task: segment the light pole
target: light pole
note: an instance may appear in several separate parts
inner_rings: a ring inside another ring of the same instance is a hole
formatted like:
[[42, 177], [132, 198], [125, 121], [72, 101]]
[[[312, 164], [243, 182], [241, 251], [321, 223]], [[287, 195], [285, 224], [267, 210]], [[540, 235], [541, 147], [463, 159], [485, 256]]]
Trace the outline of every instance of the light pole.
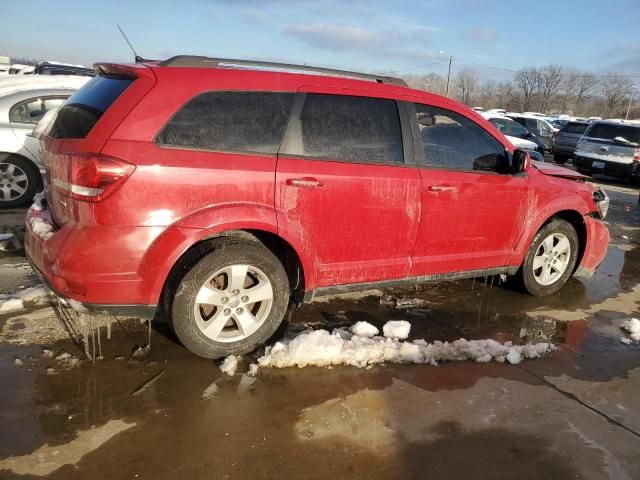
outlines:
[[634, 89], [638, 88], [638, 86], [634, 85], [632, 85], [631, 88], [630, 96], [628, 106], [625, 117], [625, 121], [626, 119], [627, 121], [630, 110], [630, 109], [634, 95]]
[[[449, 59], [448, 71], [446, 87], [446, 92], [445, 96], [448, 98], [449, 97], [450, 77], [451, 73], [452, 61], [453, 58], [450, 54]], [[445, 54], [447, 53], [439, 49], [438, 53], [441, 54]]]

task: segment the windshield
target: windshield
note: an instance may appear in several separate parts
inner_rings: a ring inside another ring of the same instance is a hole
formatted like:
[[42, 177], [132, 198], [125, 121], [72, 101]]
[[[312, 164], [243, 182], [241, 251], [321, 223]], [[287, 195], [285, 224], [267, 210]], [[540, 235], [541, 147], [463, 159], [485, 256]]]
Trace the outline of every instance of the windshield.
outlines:
[[638, 144], [640, 143], [640, 126], [625, 125], [621, 124], [620, 125], [605, 123], [597, 123], [592, 125], [592, 126], [586, 135], [591, 138], [603, 139], [604, 140], [613, 140], [616, 138], [620, 137], [631, 143]]

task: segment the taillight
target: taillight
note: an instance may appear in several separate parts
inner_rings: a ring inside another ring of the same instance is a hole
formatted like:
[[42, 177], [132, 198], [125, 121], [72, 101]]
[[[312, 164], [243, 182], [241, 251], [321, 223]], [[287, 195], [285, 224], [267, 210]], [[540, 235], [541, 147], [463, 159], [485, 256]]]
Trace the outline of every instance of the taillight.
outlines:
[[79, 200], [95, 202], [103, 200], [121, 185], [135, 171], [135, 166], [120, 159], [98, 154], [56, 154], [53, 160], [50, 173], [52, 186], [66, 196]]
[[563, 138], [563, 137], [562, 133], [558, 132], [556, 132], [555, 135], [554, 134], [556, 140], [559, 140]]
[[634, 154], [633, 161], [638, 162], [640, 162], [640, 148], [636, 148], [634, 151]]

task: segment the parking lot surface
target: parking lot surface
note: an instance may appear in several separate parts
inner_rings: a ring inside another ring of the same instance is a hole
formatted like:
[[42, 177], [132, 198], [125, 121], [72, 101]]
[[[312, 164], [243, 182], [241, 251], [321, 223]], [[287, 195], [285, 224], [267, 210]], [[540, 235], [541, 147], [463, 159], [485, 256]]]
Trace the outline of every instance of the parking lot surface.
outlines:
[[[559, 349], [543, 358], [517, 364], [459, 362], [431, 365], [390, 365], [361, 369], [355, 367], [260, 369], [256, 378], [245, 373], [261, 352], [243, 358], [235, 377], [221, 374], [216, 362], [196, 358], [179, 345], [165, 322], [155, 321], [150, 331], [137, 320], [119, 319], [112, 324], [110, 340], [103, 319], [84, 326], [56, 304], [25, 301], [25, 309], [0, 315], [0, 478], [147, 478], [151, 479], [392, 478], [537, 478], [634, 479], [640, 476], [640, 343], [623, 344], [622, 321], [640, 316], [640, 212], [638, 188], [604, 182], [612, 201], [608, 221], [612, 239], [606, 259], [591, 280], [572, 279], [559, 293], [543, 298], [533, 298], [493, 279], [476, 279], [320, 299], [295, 310], [284, 335], [310, 328], [334, 328], [365, 320], [379, 327], [390, 319], [404, 319], [412, 324], [411, 338], [450, 341], [460, 338], [523, 342], [552, 341]], [[20, 251], [0, 253], [0, 294], [39, 285]], [[7, 229], [20, 222], [20, 211], [0, 215], [0, 227]], [[79, 335], [100, 327], [100, 344], [81, 344]], [[101, 354], [95, 361], [85, 357], [84, 350]]]

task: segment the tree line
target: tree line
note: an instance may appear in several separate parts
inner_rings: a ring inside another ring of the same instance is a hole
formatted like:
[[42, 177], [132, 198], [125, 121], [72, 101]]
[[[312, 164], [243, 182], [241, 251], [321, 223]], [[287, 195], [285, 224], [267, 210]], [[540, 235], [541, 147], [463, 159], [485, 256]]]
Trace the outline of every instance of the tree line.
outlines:
[[[635, 94], [635, 100], [632, 104], [628, 119], [640, 119], [640, 88], [634, 89], [631, 78], [611, 76], [599, 77], [590, 72], [567, 68], [559, 65], [551, 64], [543, 67], [526, 67], [515, 72], [512, 80], [481, 79], [474, 69], [465, 68], [452, 75], [449, 88], [451, 97], [471, 107], [500, 108], [515, 112], [534, 111], [546, 114], [566, 114], [583, 117], [598, 116], [605, 118], [624, 118], [631, 95]], [[411, 87], [444, 95], [446, 90], [446, 78], [436, 72], [423, 75], [410, 75], [403, 77]]]

